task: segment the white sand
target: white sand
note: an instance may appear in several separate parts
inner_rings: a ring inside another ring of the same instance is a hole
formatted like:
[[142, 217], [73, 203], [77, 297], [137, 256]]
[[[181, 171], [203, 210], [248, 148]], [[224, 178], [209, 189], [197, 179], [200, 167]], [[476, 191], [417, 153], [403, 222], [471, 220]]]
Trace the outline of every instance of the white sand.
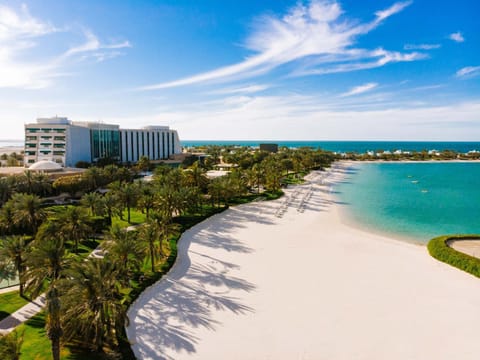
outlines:
[[[129, 311], [131, 322], [126, 331], [138, 359], [388, 359], [479, 359], [478, 326], [480, 319], [480, 280], [431, 258], [424, 247], [401, 242], [350, 227], [341, 222], [340, 205], [333, 203], [328, 192], [329, 186], [307, 184], [287, 191], [290, 198], [295, 192], [298, 198], [289, 202], [283, 217], [277, 217], [285, 201], [261, 202], [235, 207], [200, 224], [184, 234], [179, 244], [179, 258], [168, 276], [142, 294]], [[298, 211], [299, 201], [305, 197], [311, 185], [313, 193], [302, 212]], [[321, 183], [315, 174], [313, 182]], [[333, 177], [341, 175], [340, 169]]]

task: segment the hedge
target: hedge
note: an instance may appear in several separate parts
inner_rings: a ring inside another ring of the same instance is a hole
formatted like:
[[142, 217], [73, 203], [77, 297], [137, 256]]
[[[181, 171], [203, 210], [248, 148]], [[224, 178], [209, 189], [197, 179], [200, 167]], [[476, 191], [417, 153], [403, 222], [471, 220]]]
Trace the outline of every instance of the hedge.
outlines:
[[430, 255], [438, 260], [446, 263], [471, 274], [477, 277], [480, 277], [480, 259], [458, 251], [447, 245], [448, 240], [475, 239], [480, 239], [480, 235], [444, 235], [430, 240], [427, 246]]

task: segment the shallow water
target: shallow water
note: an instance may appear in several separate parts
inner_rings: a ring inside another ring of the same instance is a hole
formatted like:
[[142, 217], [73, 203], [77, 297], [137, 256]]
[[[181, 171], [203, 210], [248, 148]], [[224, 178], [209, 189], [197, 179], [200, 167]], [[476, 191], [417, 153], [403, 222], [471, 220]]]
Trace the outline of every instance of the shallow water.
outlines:
[[346, 208], [352, 220], [367, 228], [413, 241], [424, 243], [435, 236], [454, 233], [480, 233], [480, 162], [451, 162], [429, 163], [361, 163], [353, 165], [355, 171], [336, 187], [340, 201], [349, 204]]

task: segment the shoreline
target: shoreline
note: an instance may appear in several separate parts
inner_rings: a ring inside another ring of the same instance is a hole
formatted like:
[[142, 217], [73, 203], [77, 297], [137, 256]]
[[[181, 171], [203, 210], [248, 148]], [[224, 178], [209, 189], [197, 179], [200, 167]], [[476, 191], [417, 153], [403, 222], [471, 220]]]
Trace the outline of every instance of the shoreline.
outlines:
[[[340, 206], [322, 183], [340, 181], [342, 168], [334, 165], [327, 180], [321, 172], [309, 173], [306, 184], [286, 188], [286, 197], [270, 202], [256, 202], [233, 207], [195, 226], [183, 234], [178, 244], [178, 258], [171, 270], [163, 279], [146, 290], [129, 309], [130, 324], [126, 329], [136, 357], [144, 359], [259, 359], [399, 359], [477, 359], [480, 355], [476, 340], [476, 322], [471, 320], [480, 317], [480, 289], [478, 279], [431, 258], [425, 248], [346, 226], [341, 220]], [[279, 210], [283, 206], [287, 209], [280, 215]]]

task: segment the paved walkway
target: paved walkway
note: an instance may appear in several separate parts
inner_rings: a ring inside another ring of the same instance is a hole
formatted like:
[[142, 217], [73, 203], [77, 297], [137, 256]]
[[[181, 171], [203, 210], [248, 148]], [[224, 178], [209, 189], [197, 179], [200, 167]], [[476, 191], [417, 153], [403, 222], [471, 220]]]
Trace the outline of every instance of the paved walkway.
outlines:
[[19, 290], [19, 286], [17, 285], [13, 286], [12, 286], [0, 289], [0, 294], [5, 293], [12, 292], [18, 290]]
[[[10, 315], [4, 319], [0, 321], [0, 335], [4, 335], [9, 333], [13, 331], [17, 326], [26, 321], [37, 314], [44, 308], [45, 304], [45, 294], [41, 294], [35, 299], [31, 302], [27, 304]], [[93, 251], [88, 257], [103, 258], [104, 254], [104, 250], [103, 250], [100, 245], [95, 249]], [[9, 290], [4, 292], [14, 291], [19, 288], [18, 286], [16, 287], [11, 287], [3, 290]]]
[[26, 321], [41, 311], [45, 305], [45, 296], [46, 295], [42, 294], [35, 299], [1, 321], [0, 322], [0, 335], [4, 335], [9, 333], [14, 330], [17, 326]]

